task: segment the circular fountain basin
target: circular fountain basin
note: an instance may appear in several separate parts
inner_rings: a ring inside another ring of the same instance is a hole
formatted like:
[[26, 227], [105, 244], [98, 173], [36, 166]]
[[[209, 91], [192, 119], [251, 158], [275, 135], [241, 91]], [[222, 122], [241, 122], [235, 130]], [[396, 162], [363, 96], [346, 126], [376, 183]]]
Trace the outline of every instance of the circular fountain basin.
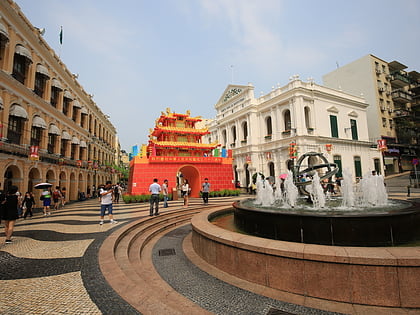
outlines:
[[267, 207], [256, 207], [253, 203], [253, 198], [233, 203], [234, 211], [234, 223], [237, 228], [251, 235], [277, 240], [312, 244], [346, 246], [392, 246], [410, 243], [420, 239], [420, 205], [408, 202], [391, 200], [389, 206], [347, 210], [336, 207], [321, 209], [314, 209], [310, 207], [283, 208]]

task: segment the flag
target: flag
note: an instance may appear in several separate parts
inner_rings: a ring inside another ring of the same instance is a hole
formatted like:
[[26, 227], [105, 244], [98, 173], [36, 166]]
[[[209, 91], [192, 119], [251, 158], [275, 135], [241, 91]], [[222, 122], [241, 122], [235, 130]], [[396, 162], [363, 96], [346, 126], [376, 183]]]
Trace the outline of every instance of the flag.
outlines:
[[59, 41], [62, 46], [63, 33], [63, 29], [61, 25], [61, 28], [59, 36]]

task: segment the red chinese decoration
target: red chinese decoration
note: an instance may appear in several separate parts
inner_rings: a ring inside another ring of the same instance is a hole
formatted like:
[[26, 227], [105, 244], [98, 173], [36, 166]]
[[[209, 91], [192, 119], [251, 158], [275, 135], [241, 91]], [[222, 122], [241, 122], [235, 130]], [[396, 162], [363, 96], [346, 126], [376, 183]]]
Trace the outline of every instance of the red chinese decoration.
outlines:
[[381, 140], [377, 140], [377, 149], [382, 152], [387, 150], [386, 140], [384, 139], [379, 139]]
[[332, 150], [332, 144], [327, 144], [325, 145], [326, 149], [327, 152], [331, 152]]
[[39, 151], [39, 146], [31, 146], [30, 148], [30, 152], [29, 159], [32, 160], [39, 160], [39, 156], [38, 149]]
[[295, 142], [291, 142], [289, 146], [289, 156], [292, 160], [293, 159], [297, 158], [298, 153], [297, 150], [297, 146]]

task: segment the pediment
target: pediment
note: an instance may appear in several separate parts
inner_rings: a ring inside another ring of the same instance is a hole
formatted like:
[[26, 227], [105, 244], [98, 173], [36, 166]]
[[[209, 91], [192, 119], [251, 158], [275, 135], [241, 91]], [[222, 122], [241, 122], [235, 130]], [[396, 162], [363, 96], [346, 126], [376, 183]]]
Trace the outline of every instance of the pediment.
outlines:
[[328, 108], [327, 109], [328, 112], [337, 113], [339, 112], [338, 108], [334, 106], [332, 106]]
[[352, 111], [348, 113], [348, 117], [349, 116], [357, 118], [358, 117], [358, 113], [354, 111]]
[[216, 105], [216, 108], [222, 105], [224, 105], [235, 99], [237, 99], [242, 95], [246, 95], [246, 93], [249, 89], [253, 89], [255, 88], [251, 85], [243, 86], [245, 85], [228, 85], [227, 87], [218, 101]]

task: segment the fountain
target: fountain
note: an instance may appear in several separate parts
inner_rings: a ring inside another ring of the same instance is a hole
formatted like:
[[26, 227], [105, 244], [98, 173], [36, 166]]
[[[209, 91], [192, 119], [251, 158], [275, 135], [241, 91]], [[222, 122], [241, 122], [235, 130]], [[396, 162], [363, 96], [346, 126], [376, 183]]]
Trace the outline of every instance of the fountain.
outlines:
[[[323, 165], [309, 165], [305, 168], [298, 164], [294, 171], [281, 176], [274, 187], [268, 187], [266, 182], [259, 186], [257, 198], [244, 200], [234, 203], [234, 208], [208, 209], [194, 216], [191, 223], [193, 228], [191, 239], [195, 253], [211, 265], [233, 276], [274, 290], [273, 294], [278, 294], [278, 299], [311, 306], [316, 305], [326, 310], [352, 313], [357, 309], [358, 313], [391, 313], [411, 309], [420, 310], [420, 303], [417, 292], [420, 288], [420, 251], [411, 241], [420, 239], [420, 217], [418, 205], [400, 201], [388, 200], [382, 176], [367, 174], [357, 184], [353, 183], [351, 171], [344, 170], [340, 197], [325, 197], [320, 187], [320, 182], [331, 177], [334, 172], [334, 166], [324, 161]], [[221, 217], [232, 216], [236, 227], [240, 229], [241, 233], [210, 223]], [[296, 180], [305, 174], [312, 176], [312, 181], [302, 182]], [[316, 174], [321, 167], [328, 169], [320, 176]], [[310, 153], [305, 156], [313, 157], [318, 153]], [[389, 247], [400, 244], [405, 244], [400, 247]], [[304, 195], [298, 196], [298, 191]]]
[[[266, 181], [257, 176], [257, 199], [249, 199], [234, 203], [234, 222], [236, 227], [242, 231], [256, 236], [279, 240], [315, 244], [349, 246], [392, 246], [409, 243], [420, 238], [420, 232], [418, 228], [420, 219], [418, 208], [408, 202], [388, 200], [383, 176], [379, 175], [367, 174], [355, 185], [352, 180], [353, 176], [349, 170], [343, 170], [342, 191], [342, 197], [327, 197], [321, 184], [321, 180], [329, 180], [338, 170], [334, 164], [329, 162], [325, 159], [323, 164], [309, 166], [301, 171], [302, 157], [298, 162], [295, 173], [288, 171], [287, 175], [279, 179], [280, 185], [273, 193], [273, 187]], [[309, 152], [303, 157], [323, 157], [321, 153]], [[326, 175], [319, 176], [318, 171], [322, 167], [327, 167]], [[297, 181], [303, 176], [309, 179], [305, 181]], [[299, 189], [303, 196], [297, 197]]]

